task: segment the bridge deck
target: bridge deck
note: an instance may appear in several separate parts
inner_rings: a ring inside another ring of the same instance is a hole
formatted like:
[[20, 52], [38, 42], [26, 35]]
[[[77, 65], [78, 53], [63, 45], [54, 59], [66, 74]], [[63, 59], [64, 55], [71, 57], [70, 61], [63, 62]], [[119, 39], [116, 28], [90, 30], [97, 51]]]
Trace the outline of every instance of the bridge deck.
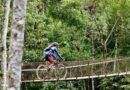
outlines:
[[[23, 67], [22, 74], [22, 82], [34, 82], [49, 81], [66, 80], [84, 79], [91, 78], [106, 77], [110, 76], [123, 75], [130, 74], [130, 58], [124, 58], [122, 59], [111, 60], [103, 61], [77, 61], [73, 62], [69, 63], [71, 62], [66, 62], [64, 63], [66, 67], [67, 71], [67, 74], [65, 78], [54, 77], [54, 75], [52, 75], [53, 77], [46, 78], [45, 80], [38, 80], [38, 79], [35, 72], [36, 72], [36, 67], [40, 64], [38, 63], [37, 65], [31, 64], [27, 65], [26, 63]], [[114, 66], [116, 67], [114, 72]]]
[[114, 73], [113, 74], [101, 75], [85, 76], [83, 77], [78, 77], [64, 78], [57, 78], [45, 80], [41, 79], [42, 80], [26, 80], [22, 81], [22, 83], [27, 82], [43, 82], [44, 81], [45, 82], [52, 81], [50, 82], [55, 81], [61, 80], [59, 81], [72, 80], [79, 80], [93, 78], [99, 78], [106, 77], [115, 76], [128, 75], [130, 74], [130, 71], [128, 72]]

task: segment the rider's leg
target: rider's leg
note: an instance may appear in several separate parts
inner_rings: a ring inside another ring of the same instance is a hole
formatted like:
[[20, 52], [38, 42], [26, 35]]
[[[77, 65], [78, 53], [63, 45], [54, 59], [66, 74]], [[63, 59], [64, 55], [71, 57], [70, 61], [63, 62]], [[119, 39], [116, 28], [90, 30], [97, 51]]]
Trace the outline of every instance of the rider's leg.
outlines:
[[49, 69], [52, 68], [53, 64], [54, 66], [54, 60], [53, 56], [48, 56], [48, 60], [50, 63], [49, 67], [48, 65]]
[[47, 66], [49, 61], [48, 60], [48, 55], [45, 55], [44, 59], [45, 57], [45, 63]]
[[56, 60], [54, 60], [54, 65], [57, 66], [58, 66], [59, 62]]
[[57, 66], [58, 66], [59, 62], [57, 60], [54, 55], [52, 55], [54, 60], [54, 65]]

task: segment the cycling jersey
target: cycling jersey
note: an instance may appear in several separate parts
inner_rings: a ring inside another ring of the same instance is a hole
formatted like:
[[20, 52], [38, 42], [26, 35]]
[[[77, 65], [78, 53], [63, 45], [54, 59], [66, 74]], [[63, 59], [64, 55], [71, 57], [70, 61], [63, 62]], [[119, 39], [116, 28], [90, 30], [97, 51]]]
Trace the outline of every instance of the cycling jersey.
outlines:
[[45, 60], [46, 59], [47, 61], [49, 56], [53, 56], [53, 59], [56, 60], [56, 56], [60, 57], [63, 61], [64, 60], [60, 54], [59, 53], [57, 47], [53, 46], [51, 46], [49, 45], [48, 47], [44, 49]]

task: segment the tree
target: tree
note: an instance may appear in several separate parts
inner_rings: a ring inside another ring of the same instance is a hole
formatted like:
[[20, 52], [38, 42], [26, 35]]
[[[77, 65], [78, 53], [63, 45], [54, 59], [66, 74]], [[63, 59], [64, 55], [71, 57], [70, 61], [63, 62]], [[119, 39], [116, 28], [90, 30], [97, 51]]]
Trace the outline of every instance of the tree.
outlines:
[[6, 1], [5, 12], [5, 17], [3, 29], [2, 38], [2, 61], [1, 65], [3, 76], [3, 81], [2, 90], [6, 90], [7, 86], [7, 80], [6, 76], [8, 75], [6, 75], [7, 69], [7, 50], [6, 39], [7, 35], [8, 23], [9, 19], [8, 21], [9, 17], [10, 7], [10, 0], [8, 0]]
[[14, 10], [13, 15], [12, 27], [11, 32], [11, 39], [9, 51], [9, 58], [10, 62], [9, 60], [8, 71], [8, 90], [20, 90], [21, 76], [21, 65], [23, 52], [24, 42], [24, 36], [25, 22], [26, 8], [27, 0], [14, 0], [13, 6]]

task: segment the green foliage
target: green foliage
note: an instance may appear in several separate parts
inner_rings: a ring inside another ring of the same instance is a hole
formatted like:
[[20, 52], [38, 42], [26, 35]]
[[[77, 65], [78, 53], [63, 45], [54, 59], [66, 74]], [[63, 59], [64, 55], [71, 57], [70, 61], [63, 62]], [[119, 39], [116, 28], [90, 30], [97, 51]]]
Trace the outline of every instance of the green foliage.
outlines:
[[32, 61], [32, 60], [37, 62], [38, 61], [43, 61], [43, 57], [41, 56], [42, 57], [36, 55], [42, 55], [43, 54], [42, 50], [34, 49], [36, 50], [32, 49], [33, 50], [29, 49], [29, 50], [25, 50], [24, 54], [25, 52], [26, 54], [27, 55], [23, 57], [25, 61], [30, 62], [28, 61]]
[[[129, 45], [129, 40], [128, 36], [130, 35], [129, 31], [127, 27], [128, 26], [128, 22], [127, 18], [129, 18], [129, 15], [127, 11], [130, 6], [129, 5], [127, 0], [126, 1], [120, 0], [98, 1], [94, 1], [90, 0], [82, 1], [74, 0], [76, 1], [58, 0], [36, 0], [32, 1], [28, 2], [27, 10], [26, 27], [25, 38], [25, 42], [24, 59], [31, 59], [40, 61], [42, 57], [42, 52], [45, 47], [50, 43], [56, 41], [60, 43], [60, 51], [66, 59], [67, 60], [89, 59], [91, 57], [92, 41], [92, 36], [94, 39], [94, 47], [95, 51], [94, 52], [95, 57], [102, 57], [102, 54], [105, 54], [109, 57], [115, 56], [114, 55], [113, 51], [115, 50], [115, 40], [118, 39], [118, 55], [121, 56], [121, 55], [125, 56], [129, 55], [129, 50], [128, 50], [130, 43]], [[107, 38], [108, 38], [107, 44], [107, 53], [104, 53], [104, 46], [103, 46]], [[108, 39], [109, 33], [113, 30], [112, 34], [110, 36]], [[91, 8], [89, 7], [95, 7], [93, 8], [89, 9]], [[93, 11], [90, 10], [93, 9]]]
[[125, 90], [130, 89], [129, 86], [129, 84], [128, 84], [130, 81], [130, 80], [129, 76], [123, 76], [125, 77], [121, 76], [119, 77], [112, 77], [106, 78], [101, 80], [100, 84], [100, 88], [102, 88], [102, 90], [111, 90], [109, 89], [116, 90], [122, 90], [127, 89]]
[[56, 89], [56, 85], [50, 82], [46, 83], [43, 85], [43, 90], [55, 90]]
[[[64, 56], [66, 60], [88, 60], [94, 55], [95, 58], [101, 58], [105, 56], [108, 57], [113, 57], [115, 54], [115, 43], [116, 39], [118, 41], [117, 45], [117, 52], [118, 50], [117, 56], [129, 56], [130, 54], [130, 18], [129, 12], [130, 5], [130, 1], [128, 0], [28, 0], [27, 11], [26, 21], [25, 38], [25, 42], [24, 55], [23, 57], [24, 61], [42, 61], [43, 55], [43, 50], [46, 46], [55, 41], [60, 43], [59, 50], [63, 57]], [[111, 90], [109, 89], [115, 90], [127, 88], [129, 89], [129, 84], [125, 84], [130, 82], [129, 77], [125, 77], [121, 78], [119, 77], [113, 78], [106, 78], [101, 80], [100, 84], [100, 88], [104, 89], [105, 90]], [[64, 89], [68, 88], [73, 87], [73, 89], [78, 88], [75, 86], [79, 86], [79, 90], [81, 89], [80, 85], [82, 85], [82, 81], [77, 82], [71, 82], [72, 84], [68, 84], [68, 87], [63, 81], [62, 85], [65, 87], [59, 86], [58, 85], [60, 84], [52, 83], [47, 83], [43, 85], [41, 83], [40, 85], [36, 84], [29, 84], [28, 87], [32, 90], [36, 90], [36, 88], [38, 88], [46, 90], [50, 90], [59, 88], [64, 88]], [[4, 6], [5, 0], [0, 0], [0, 7], [1, 5], [0, 12], [0, 29], [2, 30], [4, 18]], [[10, 16], [8, 36], [10, 36], [11, 22], [11, 20], [12, 16]], [[106, 43], [107, 50], [105, 52], [105, 42], [108, 38], [108, 40]], [[94, 54], [92, 54], [92, 50], [94, 47]], [[108, 37], [109, 35], [112, 30], [112, 33], [109, 38]], [[9, 41], [9, 37], [6, 38], [8, 38], [7, 43], [8, 45]], [[0, 34], [0, 38], [2, 34], [2, 32], [1, 31]], [[12, 9], [12, 4], [13, 0], [11, 3], [11, 7]], [[11, 13], [12, 15], [12, 10]]]
[[[89, 45], [85, 45], [83, 42], [84, 39], [79, 39], [78, 37], [83, 35], [84, 33], [85, 23], [85, 19], [83, 18], [84, 14], [82, 14], [82, 3], [84, 2], [79, 2], [78, 0], [74, 2], [61, 1], [57, 1], [45, 0], [39, 0], [37, 1], [29, 1], [28, 3], [27, 12], [27, 16], [25, 38], [25, 42], [24, 59], [31, 60], [36, 60], [40, 61], [42, 57], [42, 52], [45, 47], [50, 43], [56, 41], [60, 43], [60, 51], [66, 59], [67, 60], [77, 60], [78, 58], [85, 59], [89, 58], [89, 54], [85, 55], [82, 53], [88, 53], [89, 51], [89, 49], [84, 50], [83, 47]], [[79, 52], [78, 48], [81, 48]], [[83, 45], [83, 46], [79, 44], [82, 43]], [[78, 54], [81, 53], [81, 55]]]
[[37, 83], [24, 84], [23, 82], [22, 87], [22, 89], [25, 89], [26, 86], [26, 89], [31, 90], [29, 89], [34, 90], [83, 90], [83, 88], [84, 80], [80, 80], [78, 81], [67, 81], [65, 82], [63, 81], [51, 82]]

